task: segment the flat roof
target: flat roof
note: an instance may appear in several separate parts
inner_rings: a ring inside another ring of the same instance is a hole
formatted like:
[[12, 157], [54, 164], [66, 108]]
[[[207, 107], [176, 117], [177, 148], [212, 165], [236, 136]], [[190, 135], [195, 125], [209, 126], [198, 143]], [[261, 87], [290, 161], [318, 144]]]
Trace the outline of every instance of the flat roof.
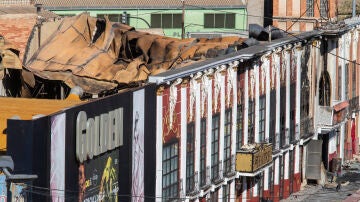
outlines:
[[31, 120], [36, 115], [49, 115], [60, 111], [63, 109], [71, 107], [79, 104], [84, 103], [84, 101], [68, 100], [60, 100], [40, 99], [18, 98], [0, 97], [0, 151], [6, 151], [6, 134], [5, 130], [7, 127], [7, 120], [17, 115], [21, 120]]

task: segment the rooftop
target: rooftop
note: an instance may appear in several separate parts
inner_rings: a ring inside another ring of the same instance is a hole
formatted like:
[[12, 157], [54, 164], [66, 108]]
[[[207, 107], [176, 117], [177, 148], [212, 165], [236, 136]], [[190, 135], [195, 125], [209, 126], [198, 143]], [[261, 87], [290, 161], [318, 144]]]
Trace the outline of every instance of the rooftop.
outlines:
[[81, 101], [69, 100], [58, 100], [38, 99], [16, 98], [10, 98], [0, 97], [0, 151], [6, 149], [6, 132], [4, 131], [7, 127], [7, 120], [16, 116], [20, 119], [25, 120], [30, 120], [37, 116], [42, 115], [49, 115], [62, 110], [62, 109], [77, 105], [81, 103]]
[[137, 31], [132, 27], [123, 24], [110, 22], [108, 19], [103, 20], [92, 17], [85, 13], [74, 17], [65, 18], [58, 29], [40, 49], [29, 61], [25, 66], [29, 70], [39, 77], [49, 80], [54, 80], [63, 81], [71, 88], [77, 85], [83, 88], [86, 93], [97, 94], [104, 91], [115, 89], [122, 85], [128, 86], [137, 82], [142, 82], [146, 81], [149, 75], [155, 75], [172, 69], [176, 69], [233, 52], [240, 48], [245, 39], [237, 37], [228, 37], [209, 39], [202, 38], [198, 39], [192, 38], [181, 40]]
[[[39, 4], [43, 4], [44, 7], [51, 9], [80, 9], [78, 8], [86, 9], [97, 9], [106, 8], [110, 9], [121, 8], [180, 8], [182, 5], [182, 1], [178, 0], [144, 0], [140, 1], [128, 0], [75, 0], [35, 0], [35, 3]], [[245, 0], [224, 0], [220, 1], [216, 0], [200, 0], [186, 0], [185, 4], [199, 7], [220, 8], [226, 8], [224, 7], [232, 8], [245, 7], [246, 5]]]

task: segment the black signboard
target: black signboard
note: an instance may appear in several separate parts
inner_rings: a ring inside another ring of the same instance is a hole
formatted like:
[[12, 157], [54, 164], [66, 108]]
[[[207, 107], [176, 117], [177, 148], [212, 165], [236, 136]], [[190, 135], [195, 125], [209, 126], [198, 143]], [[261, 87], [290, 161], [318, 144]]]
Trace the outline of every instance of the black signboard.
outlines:
[[114, 150], [92, 160], [79, 165], [79, 201], [90, 202], [103, 201], [114, 202], [118, 201], [119, 183], [118, 177], [119, 171], [119, 153], [115, 150]]

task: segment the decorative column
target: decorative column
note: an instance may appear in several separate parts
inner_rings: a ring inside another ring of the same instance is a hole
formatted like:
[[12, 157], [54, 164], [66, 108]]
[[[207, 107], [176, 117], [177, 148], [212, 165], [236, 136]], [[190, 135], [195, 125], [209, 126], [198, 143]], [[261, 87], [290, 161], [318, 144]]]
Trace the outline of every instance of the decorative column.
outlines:
[[[220, 86], [220, 116], [219, 139], [219, 162], [223, 161], [224, 145], [224, 136], [225, 110], [225, 78], [223, 74], [226, 69], [226, 66], [224, 65], [220, 65], [222, 66], [218, 67], [215, 73], [215, 84], [216, 86]], [[218, 168], [221, 169], [221, 167]]]
[[[249, 87], [249, 70], [246, 66], [246, 69], [244, 73], [245, 78], [244, 83], [244, 112], [243, 117], [244, 115], [244, 120], [248, 120], [248, 114], [249, 96], [248, 94], [249, 90], [248, 85]], [[248, 144], [248, 121], [244, 121], [243, 126], [244, 144], [244, 145]]]
[[[201, 98], [200, 79], [202, 75], [201, 71], [196, 73], [196, 74], [191, 76], [190, 85], [190, 99], [191, 99], [195, 100], [189, 103], [195, 103], [195, 115], [194, 113], [195, 119], [195, 139], [194, 146], [195, 144], [194, 151], [194, 162], [201, 162], [200, 161], [200, 137], [201, 111], [200, 98]], [[200, 172], [200, 165], [199, 163], [195, 163], [194, 166], [194, 173], [198, 172], [199, 174]], [[199, 183], [199, 175], [194, 177], [198, 177], [198, 179], [194, 179], [196, 180], [194, 181]], [[200, 184], [195, 184], [195, 189], [200, 187], [197, 186]], [[193, 107], [190, 107], [190, 108], [192, 112]]]
[[253, 68], [255, 80], [255, 96], [254, 94], [255, 102], [255, 117], [254, 132], [255, 142], [260, 142], [259, 131], [259, 61], [255, 61], [254, 65], [253, 63]]
[[285, 71], [285, 75], [286, 91], [286, 106], [285, 125], [285, 144], [288, 145], [290, 144], [290, 130], [289, 132], [290, 126], [290, 74], [291, 64], [292, 66], [290, 59], [290, 51], [292, 47], [292, 45], [289, 45], [284, 49], [283, 54], [284, 56], [282, 62], [283, 60], [283, 67], [285, 67], [283, 71]]
[[262, 61], [261, 70], [262, 78], [265, 78], [265, 85], [262, 85], [263, 88], [265, 86], [266, 101], [265, 99], [266, 104], [265, 119], [265, 138], [266, 142], [269, 142], [269, 137], [270, 123], [269, 119], [270, 121], [270, 87], [271, 89], [270, 82], [270, 75], [269, 77], [270, 69], [270, 53], [268, 52], [261, 57], [261, 63]]
[[183, 196], [181, 195], [185, 196], [186, 182], [186, 154], [187, 126], [187, 82], [189, 81], [184, 81], [181, 85], [181, 96], [181, 119], [180, 124], [181, 122], [180, 135], [180, 154], [179, 179], [182, 180], [182, 185], [180, 185], [180, 189], [182, 186], [182, 191], [185, 192], [178, 195]]
[[156, 156], [159, 158], [156, 158], [156, 175], [155, 192], [156, 200], [157, 202], [161, 202], [162, 192], [162, 174], [163, 170], [162, 170], [163, 142], [162, 143], [163, 137], [163, 112], [162, 114], [163, 106], [163, 93], [164, 87], [160, 86], [157, 91], [157, 95], [156, 100], [157, 98], [156, 119]]
[[296, 59], [296, 112], [295, 116], [296, 130], [295, 129], [296, 135], [295, 134], [296, 140], [299, 140], [300, 138], [300, 117], [301, 93], [301, 61], [302, 49], [301, 42], [299, 42], [299, 43], [295, 45], [294, 52], [294, 56]]
[[212, 85], [213, 79], [208, 79], [210, 78], [208, 77], [213, 78], [214, 69], [210, 69], [206, 71], [202, 79], [203, 81], [204, 89], [207, 85], [208, 89], [207, 96], [207, 110], [207, 119], [206, 144], [206, 167], [209, 168], [211, 167], [211, 142], [212, 122], [212, 96], [213, 90]]
[[[232, 155], [236, 155], [236, 136], [237, 116], [237, 84], [236, 86], [237, 78], [237, 68], [239, 64], [239, 62], [237, 61], [233, 61], [235, 62], [229, 64], [229, 68], [227, 70], [228, 78], [227, 87], [228, 91], [227, 93], [229, 97], [228, 99], [227, 99], [229, 103], [231, 99], [232, 101], [232, 113], [231, 140], [231, 153]], [[231, 91], [233, 92], [231, 98]]]
[[275, 149], [279, 149], [280, 147], [280, 70], [280, 51], [282, 50], [281, 48], [277, 48], [274, 52], [272, 56], [273, 56], [273, 69], [272, 67], [273, 72], [271, 72], [275, 75], [276, 89], [276, 119], [275, 124], [276, 122], [275, 129], [275, 135], [276, 133], [275, 142]]

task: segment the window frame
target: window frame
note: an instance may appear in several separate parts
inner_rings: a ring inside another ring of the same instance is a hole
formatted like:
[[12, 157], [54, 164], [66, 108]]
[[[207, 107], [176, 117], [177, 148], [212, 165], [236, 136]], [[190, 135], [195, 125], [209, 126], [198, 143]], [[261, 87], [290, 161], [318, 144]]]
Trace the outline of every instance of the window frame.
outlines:
[[266, 95], [261, 95], [259, 98], [259, 142], [264, 142], [265, 140], [265, 132], [266, 114]]
[[249, 98], [248, 107], [248, 144], [255, 143], [255, 129], [254, 131], [255, 123], [255, 101], [250, 99]]
[[243, 112], [243, 104], [239, 104], [238, 106], [237, 104], [237, 123], [236, 130], [236, 149], [239, 150], [240, 150], [243, 144]]
[[[346, 63], [345, 66], [345, 84], [348, 84], [349, 82], [349, 70], [350, 66], [349, 63]], [[345, 85], [345, 99], [348, 100], [349, 100], [349, 85]]]
[[207, 139], [207, 133], [206, 135], [207, 130], [206, 125], [207, 127], [207, 120], [206, 118], [202, 118], [201, 120], [200, 129], [200, 173], [200, 186], [202, 186], [206, 185], [206, 155], [207, 143], [206, 145]]
[[223, 155], [224, 165], [225, 170], [231, 169], [231, 145], [232, 123], [232, 108], [225, 110], [224, 132], [224, 146], [223, 151], [224, 151]]
[[[179, 149], [179, 144], [177, 141], [163, 146], [163, 155], [162, 164], [163, 168], [162, 179], [163, 183], [162, 184], [162, 196], [165, 198], [177, 198], [179, 194], [179, 172], [178, 174], [179, 168], [179, 154], [178, 147]], [[167, 158], [166, 149], [170, 149], [169, 158]], [[169, 183], [168, 184], [164, 183], [168, 178]], [[169, 165], [163, 165], [168, 162], [169, 162]], [[169, 167], [169, 172], [167, 172], [168, 170]], [[174, 151], [174, 156], [173, 154]], [[174, 181], [171, 180], [176, 180]]]
[[[154, 13], [156, 14], [151, 14], [150, 18], [150, 22], [151, 28], [155, 28], [172, 29], [177, 29], [181, 28], [181, 21], [179, 24], [177, 21], [179, 17], [181, 18], [182, 14], [180, 13]], [[171, 23], [167, 25], [169, 18], [171, 18]], [[156, 17], [157, 19], [155, 20], [154, 18]], [[156, 23], [155, 22], [158, 20], [158, 22]], [[158, 19], [159, 17], [160, 19], [160, 20]], [[161, 24], [156, 24], [159, 23]]]
[[337, 88], [338, 92], [337, 90], [338, 97], [337, 95], [338, 100], [341, 100], [342, 98], [342, 67], [340, 64], [337, 69], [338, 70], [337, 73], [337, 87], [338, 89]]
[[195, 163], [195, 126], [194, 122], [192, 122], [187, 124], [187, 130], [186, 149], [186, 193], [193, 191], [195, 183], [194, 179], [195, 177], [195, 167], [194, 169]]
[[211, 177], [213, 181], [219, 177], [219, 148], [220, 128], [220, 114], [218, 113], [216, 114], [214, 114], [212, 118], [212, 125], [211, 144]]
[[211, 29], [217, 28], [230, 29], [234, 29], [236, 26], [236, 17], [235, 13], [204, 13], [204, 28], [213, 28]]
[[306, 16], [309, 17], [314, 17], [314, 0], [306, 0]]
[[328, 18], [328, 1], [326, 0], [320, 0], [320, 17], [324, 18]]

